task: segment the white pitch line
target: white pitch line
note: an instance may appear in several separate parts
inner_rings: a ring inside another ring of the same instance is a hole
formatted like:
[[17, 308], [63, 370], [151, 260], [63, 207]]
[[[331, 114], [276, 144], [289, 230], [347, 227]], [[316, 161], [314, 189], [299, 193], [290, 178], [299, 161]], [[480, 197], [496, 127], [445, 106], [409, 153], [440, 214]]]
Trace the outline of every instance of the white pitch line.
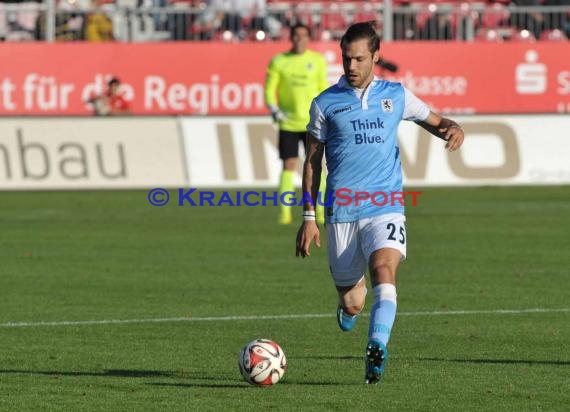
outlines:
[[[0, 324], [0, 327], [7, 328], [17, 328], [51, 326], [71, 326], [94, 325], [126, 324], [147, 323], [193, 322], [239, 321], [256, 320], [292, 320], [296, 319], [329, 318], [335, 315], [328, 312], [328, 314], [300, 314], [282, 315], [240, 316], [200, 317], [181, 317], [140, 319], [106, 320], [62, 321], [40, 322], [10, 322]], [[466, 310], [444, 311], [431, 311], [399, 312], [396, 316], [442, 316], [479, 315], [479, 314], [488, 315], [522, 314], [537, 313], [570, 313], [570, 308], [532, 308], [528, 309], [507, 309], [485, 310]]]
[[418, 316], [441, 315], [462, 315], [485, 314], [514, 314], [537, 313], [565, 313], [570, 312], [570, 308], [531, 308], [527, 309], [506, 309], [484, 310], [466, 310], [444, 311], [418, 312], [408, 312], [398, 313], [397, 316]]

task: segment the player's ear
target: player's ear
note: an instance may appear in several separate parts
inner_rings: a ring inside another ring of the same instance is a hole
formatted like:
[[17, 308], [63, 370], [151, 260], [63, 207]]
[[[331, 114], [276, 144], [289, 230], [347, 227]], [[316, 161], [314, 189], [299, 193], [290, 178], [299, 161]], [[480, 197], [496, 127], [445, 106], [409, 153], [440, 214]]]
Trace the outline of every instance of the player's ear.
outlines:
[[373, 55], [373, 60], [374, 64], [378, 63], [378, 62], [380, 58], [380, 56], [379, 51], [375, 51]]

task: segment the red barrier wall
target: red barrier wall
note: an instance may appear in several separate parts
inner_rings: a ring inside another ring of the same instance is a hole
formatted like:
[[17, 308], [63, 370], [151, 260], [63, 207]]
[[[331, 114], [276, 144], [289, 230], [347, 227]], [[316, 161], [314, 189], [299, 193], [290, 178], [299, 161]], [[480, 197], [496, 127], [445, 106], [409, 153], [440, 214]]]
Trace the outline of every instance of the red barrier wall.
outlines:
[[[0, 115], [85, 115], [92, 111], [84, 102], [92, 93], [101, 91], [107, 76], [115, 75], [123, 79], [125, 96], [132, 101], [134, 113], [143, 115], [186, 114], [230, 115], [235, 114], [266, 114], [263, 99], [263, 84], [266, 67], [272, 55], [288, 48], [289, 43], [254, 43], [248, 44], [186, 43], [124, 44], [22, 44], [0, 43]], [[395, 75], [384, 73], [389, 78], [401, 81], [417, 95], [438, 110], [450, 113], [545, 113], [570, 112], [570, 43], [516, 43], [504, 44], [415, 42], [384, 44], [381, 50], [385, 58], [398, 64], [400, 70]], [[337, 43], [314, 43], [312, 47], [325, 53], [329, 62], [329, 78], [333, 83], [343, 71]]]

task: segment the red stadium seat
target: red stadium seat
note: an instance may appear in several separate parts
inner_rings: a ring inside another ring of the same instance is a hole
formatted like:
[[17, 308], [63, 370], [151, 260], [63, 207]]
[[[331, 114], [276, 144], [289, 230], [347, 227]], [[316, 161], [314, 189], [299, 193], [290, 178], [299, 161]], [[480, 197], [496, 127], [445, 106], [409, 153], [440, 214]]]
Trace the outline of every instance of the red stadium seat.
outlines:
[[320, 28], [324, 30], [336, 31], [340, 30], [343, 31], [347, 29], [348, 23], [343, 13], [339, 9], [338, 4], [332, 4], [331, 6], [323, 9], [323, 13], [321, 17]]
[[334, 39], [340, 39], [348, 26], [350, 24], [345, 17], [344, 12], [340, 10], [339, 6], [336, 2], [327, 7], [323, 7], [321, 16], [320, 17], [320, 21], [318, 26], [321, 33], [321, 37], [323, 40]]
[[416, 18], [417, 27], [420, 31], [424, 26], [429, 19], [434, 15], [437, 10], [437, 6], [436, 5], [432, 3], [426, 8], [422, 10], [417, 13]]
[[475, 37], [475, 41], [480, 41], [494, 43], [502, 43], [504, 40], [502, 36], [497, 30], [493, 29], [486, 28], [482, 28], [478, 30], [477, 31]]
[[481, 17], [481, 22], [483, 27], [491, 29], [503, 26], [508, 20], [510, 16], [510, 11], [503, 5], [498, 3], [494, 3], [492, 7], [486, 8]]
[[515, 30], [512, 37], [511, 36], [511, 41], [520, 42], [525, 42], [532, 43], [536, 42], [536, 39], [534, 35], [528, 30], [525, 29], [521, 30]]
[[311, 27], [314, 27], [314, 18], [310, 6], [310, 4], [306, 3], [297, 3], [293, 8], [293, 22], [299, 22]]
[[352, 21], [354, 23], [358, 22], [375, 21], [380, 24], [381, 20], [381, 15], [374, 10], [374, 6], [370, 3], [364, 3], [358, 6], [358, 10], [354, 13]]
[[558, 29], [554, 29], [552, 30], [546, 30], [541, 33], [540, 38], [541, 41], [546, 41], [561, 42], [568, 41], [568, 38], [562, 30]]
[[[469, 26], [474, 28], [478, 27], [479, 14], [477, 11], [471, 9], [469, 3], [462, 2], [457, 12], [455, 12], [450, 15], [450, 20], [454, 39], [457, 34], [459, 25], [466, 25], [469, 21]], [[462, 34], [465, 35], [465, 33]]]

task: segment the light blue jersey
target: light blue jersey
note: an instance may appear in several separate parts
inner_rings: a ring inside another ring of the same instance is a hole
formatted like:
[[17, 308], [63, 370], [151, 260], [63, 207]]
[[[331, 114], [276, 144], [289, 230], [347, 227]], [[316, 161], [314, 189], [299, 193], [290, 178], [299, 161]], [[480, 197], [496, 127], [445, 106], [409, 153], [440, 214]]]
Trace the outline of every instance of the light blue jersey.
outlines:
[[310, 121], [307, 127], [309, 133], [324, 144], [328, 172], [327, 185], [327, 210], [326, 215], [327, 223], [350, 222], [369, 217], [390, 213], [404, 213], [404, 205], [396, 199], [402, 195], [402, 170], [397, 139], [397, 129], [401, 120], [425, 120], [429, 115], [430, 111], [426, 104], [415, 96], [401, 84], [375, 78], [366, 90], [359, 90], [350, 86], [343, 76], [336, 85], [330, 87], [313, 100], [310, 112]]

